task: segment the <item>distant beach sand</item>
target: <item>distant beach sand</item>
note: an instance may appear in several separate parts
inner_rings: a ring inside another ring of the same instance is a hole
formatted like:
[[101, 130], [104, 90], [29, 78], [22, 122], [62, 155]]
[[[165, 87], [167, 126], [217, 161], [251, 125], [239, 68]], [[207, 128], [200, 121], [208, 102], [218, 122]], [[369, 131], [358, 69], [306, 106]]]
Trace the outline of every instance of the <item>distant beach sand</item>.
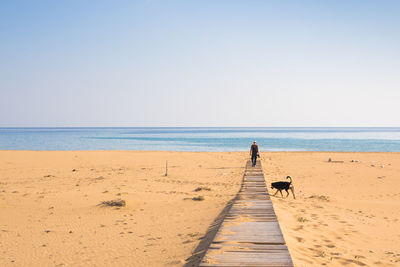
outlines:
[[[0, 266], [182, 266], [192, 254], [213, 221], [239, 190], [248, 152], [151, 152], [127, 151], [0, 151]], [[329, 266], [398, 266], [400, 262], [400, 178], [400, 153], [281, 152], [264, 152], [261, 158], [267, 182], [282, 180], [288, 175], [292, 175], [297, 199], [273, 197], [274, 207], [291, 254], [296, 266], [322, 265]], [[127, 206], [113, 207], [99, 204], [105, 201], [123, 199]], [[168, 159], [168, 176], [165, 176], [165, 163]], [[344, 163], [327, 163], [329, 158]]]

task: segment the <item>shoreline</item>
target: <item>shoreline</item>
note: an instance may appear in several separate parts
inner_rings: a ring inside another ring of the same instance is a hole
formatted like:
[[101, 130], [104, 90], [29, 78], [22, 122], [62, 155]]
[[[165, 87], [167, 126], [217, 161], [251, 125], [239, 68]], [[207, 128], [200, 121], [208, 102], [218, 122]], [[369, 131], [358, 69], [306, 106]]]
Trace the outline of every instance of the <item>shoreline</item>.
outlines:
[[[155, 152], [162, 153], [166, 152], [175, 153], [233, 153], [246, 153], [250, 152], [245, 150], [231, 151], [195, 151], [161, 150], [1, 150], [0, 148], [0, 152], [147, 152], [151, 152], [151, 153]], [[301, 150], [297, 151], [286, 150], [278, 151], [270, 151], [263, 150], [259, 151], [263, 154], [268, 153], [364, 153], [396, 153], [400, 154], [400, 151], [328, 151], [305, 151]]]

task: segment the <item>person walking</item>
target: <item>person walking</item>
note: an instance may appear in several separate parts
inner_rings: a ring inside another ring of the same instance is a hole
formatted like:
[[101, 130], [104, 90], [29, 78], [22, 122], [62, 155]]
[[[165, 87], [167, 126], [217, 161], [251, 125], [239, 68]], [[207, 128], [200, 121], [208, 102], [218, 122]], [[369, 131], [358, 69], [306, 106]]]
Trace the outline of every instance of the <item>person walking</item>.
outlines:
[[250, 150], [250, 154], [252, 162], [252, 167], [255, 167], [256, 165], [257, 157], [259, 157], [259, 148], [255, 140], [251, 146]]

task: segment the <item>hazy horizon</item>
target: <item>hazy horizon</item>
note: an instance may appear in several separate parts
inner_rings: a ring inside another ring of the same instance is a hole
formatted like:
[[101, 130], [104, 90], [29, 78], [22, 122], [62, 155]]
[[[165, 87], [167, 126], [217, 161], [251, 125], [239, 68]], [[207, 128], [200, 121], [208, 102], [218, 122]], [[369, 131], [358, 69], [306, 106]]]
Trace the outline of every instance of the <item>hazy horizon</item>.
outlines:
[[0, 127], [398, 127], [400, 88], [400, 1], [200, 1], [196, 2], [147, 0], [143, 1], [1, 1], [0, 10]]
[[0, 126], [0, 129], [5, 129], [24, 128], [28, 129], [30, 128], [34, 129], [35, 128], [39, 129], [41, 128], [45, 129], [58, 128], [167, 128], [165, 129], [172, 128], [192, 128], [199, 129], [206, 128], [204, 129], [211, 128], [221, 129], [228, 128], [233, 128], [237, 129], [241, 128], [248, 129], [252, 128], [255, 129], [366, 129], [400, 129], [400, 127], [392, 126], [387, 127], [383, 126], [374, 126], [370, 127], [366, 126], [354, 126], [356, 127], [350, 126], [293, 126], [295, 127], [289, 126]]

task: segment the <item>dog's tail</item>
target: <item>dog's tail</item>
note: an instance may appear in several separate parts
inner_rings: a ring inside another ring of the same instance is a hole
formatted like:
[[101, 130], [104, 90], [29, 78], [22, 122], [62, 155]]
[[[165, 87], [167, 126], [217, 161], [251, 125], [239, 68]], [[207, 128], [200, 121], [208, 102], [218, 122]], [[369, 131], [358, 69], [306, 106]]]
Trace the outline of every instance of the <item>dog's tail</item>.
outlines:
[[292, 180], [291, 176], [287, 176], [286, 179], [290, 179], [290, 184], [292, 184]]

